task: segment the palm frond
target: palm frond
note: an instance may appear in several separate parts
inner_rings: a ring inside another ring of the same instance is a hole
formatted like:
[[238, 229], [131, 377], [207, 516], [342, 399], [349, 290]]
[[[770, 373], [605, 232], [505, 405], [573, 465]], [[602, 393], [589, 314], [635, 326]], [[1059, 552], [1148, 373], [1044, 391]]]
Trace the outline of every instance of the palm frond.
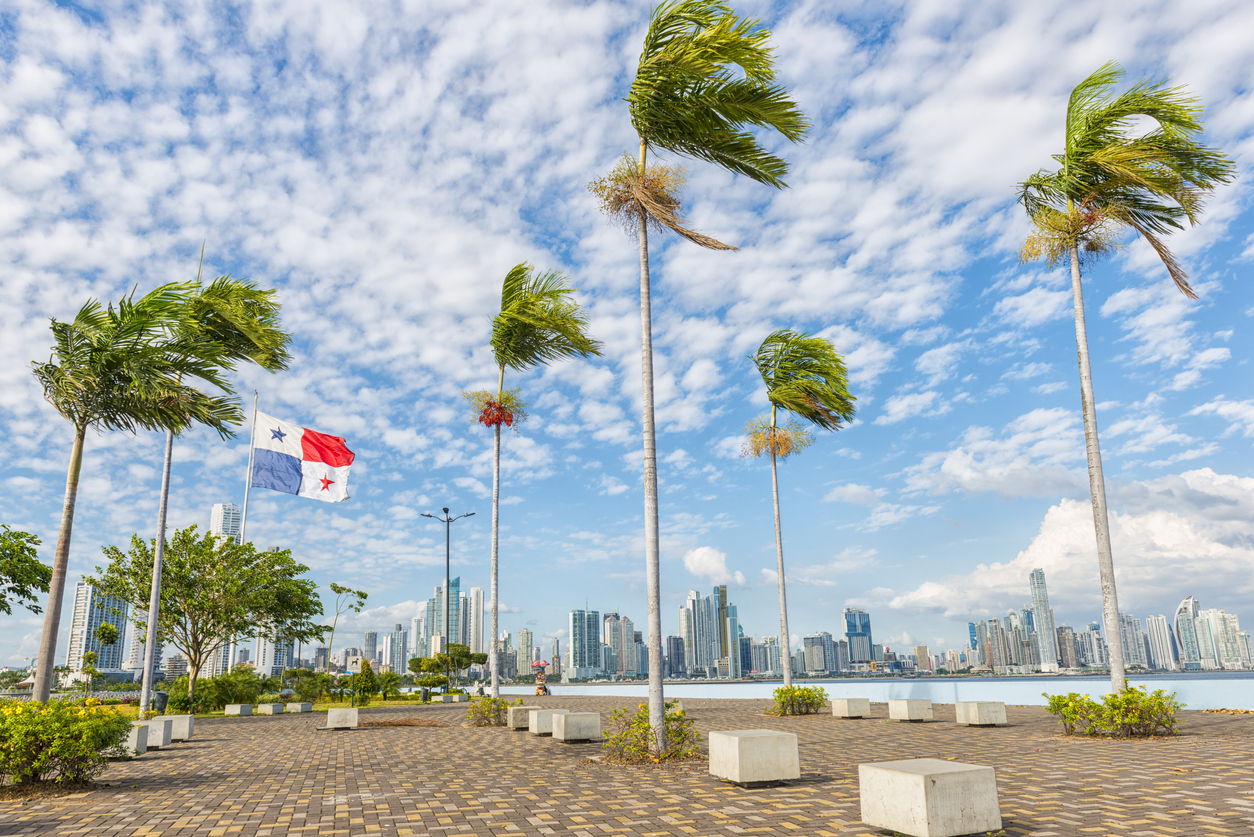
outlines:
[[600, 354], [601, 344], [587, 334], [588, 317], [572, 298], [575, 292], [570, 286], [568, 276], [558, 271], [537, 272], [530, 264], [522, 263], [513, 267], [507, 274], [503, 283], [501, 309], [493, 321], [491, 347], [498, 366], [518, 370], [577, 355], [587, 357]]
[[854, 418], [856, 398], [849, 393], [846, 367], [843, 360], [830, 341], [807, 333], [784, 329], [771, 332], [751, 358], [766, 386], [768, 398], [772, 404], [824, 429], [836, 430]]

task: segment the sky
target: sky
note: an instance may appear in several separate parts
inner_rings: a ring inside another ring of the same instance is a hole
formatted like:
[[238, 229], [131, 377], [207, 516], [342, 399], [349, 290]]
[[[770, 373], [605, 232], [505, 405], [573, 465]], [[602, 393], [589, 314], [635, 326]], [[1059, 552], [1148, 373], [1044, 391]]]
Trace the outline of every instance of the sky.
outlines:
[[[943, 651], [964, 643], [967, 622], [1026, 604], [1030, 570], [1044, 568], [1058, 624], [1085, 625], [1101, 611], [1084, 448], [1069, 276], [1017, 260], [1028, 226], [1013, 185], [1055, 161], [1069, 89], [1107, 60], [1122, 62], [1131, 80], [1173, 78], [1205, 105], [1206, 140], [1236, 160], [1239, 176], [1212, 196], [1201, 224], [1169, 239], [1201, 298], [1183, 298], [1142, 240], [1085, 271], [1085, 300], [1121, 608], [1137, 616], [1171, 612], [1186, 595], [1254, 621], [1254, 399], [1251, 395], [1254, 123], [1254, 5], [1242, 2], [740, 2], [772, 30], [779, 79], [814, 123], [804, 144], [761, 138], [792, 165], [783, 191], [689, 161], [685, 206], [693, 226], [741, 249], [714, 253], [672, 237], [651, 239], [660, 498], [662, 629], [672, 635], [686, 591], [726, 583], [747, 635], [779, 634], [769, 466], [740, 456], [744, 423], [766, 411], [765, 392], [747, 357], [774, 328], [799, 328], [829, 338], [847, 361], [858, 417], [779, 469], [791, 635], [842, 631], [842, 607], [869, 609], [875, 642]], [[248, 513], [248, 539], [289, 548], [324, 590], [333, 581], [368, 591], [367, 609], [339, 622], [337, 648], [409, 620], [444, 577], [444, 527], [420, 516], [443, 507], [476, 515], [452, 525], [452, 571], [465, 587], [489, 587], [492, 435], [470, 421], [460, 392], [496, 384], [488, 337], [504, 274], [520, 261], [568, 273], [605, 354], [506, 377], [529, 400], [531, 418], [502, 442], [500, 628], [565, 640], [568, 610], [586, 605], [646, 622], [641, 476], [639, 271], [636, 244], [602, 216], [586, 186], [637, 145], [624, 102], [650, 9], [644, 2], [86, 3], [11, 0], [0, 13], [0, 434], [6, 450], [4, 524], [38, 534], [50, 563], [59, 523], [72, 430], [41, 397], [29, 364], [49, 358], [50, 318], [69, 319], [82, 304], [194, 277], [203, 242], [206, 274], [240, 276], [277, 289], [296, 358], [280, 375], [243, 367], [232, 380], [247, 406], [255, 389], [263, 413], [345, 438], [355, 453], [349, 501], [335, 505], [255, 490]], [[101, 546], [155, 535], [163, 440], [156, 433], [88, 434], [66, 591], [101, 562]], [[177, 438], [169, 522], [206, 528], [213, 502], [243, 502], [249, 428], [229, 441], [195, 430]], [[36, 654], [43, 619], [19, 607], [0, 619], [0, 665], [22, 665]], [[66, 606], [58, 663], [70, 629]]]

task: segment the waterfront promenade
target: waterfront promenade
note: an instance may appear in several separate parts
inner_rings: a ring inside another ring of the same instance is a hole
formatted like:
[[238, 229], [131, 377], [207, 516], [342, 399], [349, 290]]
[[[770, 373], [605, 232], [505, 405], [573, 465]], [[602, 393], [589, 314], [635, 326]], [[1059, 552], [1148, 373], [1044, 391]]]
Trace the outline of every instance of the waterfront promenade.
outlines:
[[[569, 835], [573, 837], [620, 835], [886, 835], [859, 822], [857, 765], [862, 762], [922, 757], [949, 758], [996, 767], [1007, 835], [1254, 835], [1254, 717], [1183, 712], [1180, 737], [1151, 741], [1119, 742], [1062, 738], [1052, 717], [1038, 707], [1008, 707], [1009, 727], [972, 729], [955, 726], [952, 706], [937, 705], [935, 723], [905, 724], [887, 721], [885, 705], [873, 705], [873, 719], [842, 720], [826, 715], [786, 718], [762, 716], [762, 700], [684, 700], [699, 729], [772, 728], [799, 734], [802, 780], [771, 788], [741, 789], [710, 778], [703, 766], [626, 769], [588, 761], [600, 753], [596, 744], [568, 745], [498, 728], [462, 728], [464, 705], [363, 710], [362, 721], [421, 717], [442, 723], [442, 728], [403, 726], [335, 732], [317, 731], [324, 714], [201, 720], [192, 741], [111, 766], [101, 781], [111, 787], [54, 799], [0, 802], [0, 835], [43, 834], [244, 837], [271, 835]], [[527, 702], [601, 713], [637, 702], [624, 697], [550, 697]]]

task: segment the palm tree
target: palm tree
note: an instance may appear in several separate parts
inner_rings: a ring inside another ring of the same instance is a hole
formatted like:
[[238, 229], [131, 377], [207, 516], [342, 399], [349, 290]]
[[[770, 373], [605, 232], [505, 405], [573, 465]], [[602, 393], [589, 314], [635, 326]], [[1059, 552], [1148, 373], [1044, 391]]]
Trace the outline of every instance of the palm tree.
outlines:
[[[249, 281], [233, 279], [227, 274], [201, 287], [199, 269], [195, 289], [188, 297], [182, 315], [172, 326], [172, 336], [191, 351], [198, 351], [203, 347], [214, 352], [223, 371], [230, 371], [238, 361], [251, 361], [272, 372], [286, 368], [289, 360], [288, 347], [291, 338], [279, 327], [278, 308], [274, 290], [262, 290]], [[141, 714], [147, 711], [151, 694], [156, 648], [162, 562], [164, 557], [166, 520], [174, 436], [174, 429], [167, 429], [150, 602], [147, 618], [147, 628], [140, 705]]]
[[812, 444], [813, 436], [804, 425], [794, 420], [782, 427], [776, 422], [779, 408], [822, 429], [834, 431], [853, 419], [855, 398], [849, 393], [846, 368], [842, 358], [828, 340], [792, 330], [778, 330], [771, 333], [750, 358], [763, 380], [771, 407], [769, 418], [752, 420], [747, 427], [747, 440], [743, 455], [759, 456], [769, 452], [771, 467], [781, 633], [780, 644], [784, 686], [789, 688], [792, 682], [790, 637], [788, 625], [777, 468], [777, 459], [785, 459]]
[[[231, 435], [230, 426], [243, 420], [239, 407], [221, 373], [220, 349], [215, 346], [182, 344], [169, 338], [169, 328], [182, 315], [193, 287], [185, 282], [163, 285], [136, 301], [133, 294], [104, 309], [95, 299], [87, 302], [70, 322], [51, 321], [54, 343], [50, 361], [32, 364], [46, 398], [73, 427], [74, 433], [63, 510], [33, 692], [35, 699], [45, 702], [49, 697], [85, 434], [89, 428], [131, 431], [165, 429], [180, 430], [194, 423], [207, 424], [225, 438]], [[225, 395], [212, 397], [182, 382], [186, 378], [198, 379], [223, 390]]]
[[[1118, 238], [1129, 228], [1153, 246], [1179, 290], [1190, 298], [1196, 298], [1185, 273], [1160, 236], [1183, 227], [1182, 220], [1197, 224], [1205, 196], [1218, 184], [1230, 181], [1236, 168], [1220, 151], [1200, 144], [1202, 106], [1182, 87], [1165, 87], [1166, 82], [1141, 81], [1117, 96], [1110, 89], [1124, 74], [1118, 63], [1108, 62], [1074, 88], [1070, 96], [1064, 128], [1064, 150], [1053, 158], [1062, 165], [1055, 171], [1039, 171], [1017, 186], [1019, 197], [1035, 227], [1020, 253], [1024, 261], [1041, 258], [1054, 267], [1066, 260], [1070, 263], [1085, 439], [1102, 590], [1104, 626], [1108, 637], [1120, 637], [1117, 602], [1104, 482], [1094, 402], [1081, 281], [1081, 264], [1098, 260], [1119, 247]], [[1126, 688], [1122, 643], [1108, 642], [1112, 688], [1116, 693]], [[1154, 121], [1158, 126], [1136, 135], [1144, 117]]]
[[642, 350], [642, 418], [646, 567], [649, 631], [649, 719], [658, 753], [666, 750], [665, 710], [662, 689], [658, 510], [648, 229], [671, 229], [692, 242], [713, 249], [736, 249], [683, 227], [679, 191], [683, 183], [682, 168], [648, 165], [648, 149], [664, 150], [707, 162], [777, 188], [784, 188], [788, 164], [763, 149], [749, 128], [771, 128], [793, 142], [800, 142], [809, 128], [807, 120], [782, 87], [774, 84], [774, 57], [769, 45], [770, 34], [757, 20], [739, 17], [722, 0], [671, 0], [653, 8], [638, 65], [627, 99], [632, 124], [638, 135], [638, 159], [626, 158], [611, 174], [590, 186], [602, 200], [602, 209], [639, 240]]
[[500, 311], [494, 318], [490, 344], [498, 370], [498, 388], [495, 395], [485, 390], [463, 393], [473, 408], [472, 419], [494, 429], [492, 534], [491, 539], [491, 641], [488, 648], [492, 698], [499, 698], [499, 670], [496, 643], [499, 630], [498, 570], [501, 425], [516, 426], [526, 418], [526, 407], [518, 389], [504, 390], [504, 377], [506, 368], [520, 371], [563, 358], [599, 356], [601, 344], [587, 335], [587, 317], [572, 297], [574, 293], [565, 275], [556, 271], [537, 273], [529, 264], [521, 263], [510, 269], [503, 282]]

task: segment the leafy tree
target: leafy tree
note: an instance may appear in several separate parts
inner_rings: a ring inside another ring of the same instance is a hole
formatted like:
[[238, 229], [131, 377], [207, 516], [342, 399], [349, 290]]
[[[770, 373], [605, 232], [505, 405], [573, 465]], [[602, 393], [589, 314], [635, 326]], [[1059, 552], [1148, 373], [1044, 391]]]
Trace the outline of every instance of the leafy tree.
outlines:
[[[1083, 302], [1081, 267], [1118, 249], [1120, 237], [1129, 230], [1145, 239], [1156, 252], [1178, 289], [1189, 298], [1197, 298], [1183, 269], [1160, 236], [1199, 222], [1204, 199], [1217, 185], [1232, 180], [1236, 167], [1221, 151], [1200, 143], [1202, 107], [1183, 87], [1165, 87], [1166, 82], [1140, 81], [1116, 96], [1111, 88], [1124, 76], [1119, 64], [1110, 61], [1076, 86], [1070, 95], [1064, 127], [1064, 149], [1053, 157], [1062, 167], [1054, 171], [1041, 170], [1016, 187], [1035, 229], [1020, 251], [1022, 260], [1045, 259], [1053, 268], [1066, 261], [1070, 266], [1087, 459], [1103, 600], [1103, 620], [1107, 636], [1119, 636], [1118, 606]], [[1108, 644], [1112, 690], [1117, 694], [1126, 688], [1123, 651], [1119, 641]]]
[[831, 343], [825, 339], [790, 330], [778, 330], [771, 333], [750, 358], [763, 380], [771, 407], [769, 419], [754, 419], [746, 428], [747, 441], [742, 455], [756, 457], [766, 454], [770, 456], [777, 560], [777, 581], [781, 626], [781, 663], [783, 667], [783, 688], [790, 688], [792, 683], [792, 665], [787, 614], [777, 467], [777, 461], [798, 453], [813, 442], [813, 437], [801, 423], [794, 420], [782, 427], [777, 423], [780, 408], [824, 430], [836, 430], [853, 419], [855, 398], [849, 393], [844, 362]]
[[83, 682], [83, 693], [85, 698], [92, 690], [93, 683], [95, 677], [100, 673], [95, 664], [98, 658], [97, 652], [89, 651], [83, 654], [82, 659], [83, 664], [81, 672], [84, 676]]
[[335, 602], [335, 614], [332, 626], [330, 626], [330, 638], [327, 644], [327, 673], [330, 674], [330, 653], [333, 646], [334, 636], [339, 617], [349, 612], [357, 613], [362, 610], [368, 596], [366, 592], [352, 589], [333, 582], [329, 585], [331, 590], [336, 597]]
[[[290, 337], [279, 328], [278, 307], [273, 290], [262, 290], [251, 282], [232, 279], [229, 275], [219, 277], [206, 285], [201, 285], [199, 270], [195, 286], [188, 294], [179, 316], [168, 327], [175, 344], [192, 353], [204, 353], [215, 358], [221, 372], [231, 371], [239, 361], [249, 361], [271, 371], [287, 368]], [[141, 714], [148, 709], [156, 650], [157, 615], [155, 611], [160, 600], [161, 570], [164, 558], [166, 520], [175, 429], [167, 427], [162, 481], [158, 512], [156, 553], [149, 603], [140, 706]]]
[[106, 622], [102, 622], [95, 633], [95, 638], [97, 642], [104, 646], [112, 646], [118, 642], [119, 634], [118, 628], [113, 624]]
[[[46, 702], [50, 694], [82, 456], [87, 430], [183, 429], [194, 423], [209, 425], [225, 439], [243, 418], [218, 365], [218, 350], [209, 346], [188, 347], [168, 340], [168, 328], [179, 316], [191, 287], [187, 284], [165, 284], [136, 301], [133, 294], [104, 309], [95, 299], [87, 302], [70, 322], [51, 321], [54, 342], [49, 362], [31, 364], [46, 398], [74, 430], [62, 517], [49, 585], [49, 606], [45, 615], [33, 692], [34, 699]], [[183, 382], [195, 378], [228, 394], [212, 397]]]
[[38, 594], [48, 592], [52, 574], [52, 568], [38, 560], [36, 548], [42, 542], [36, 535], [22, 531], [14, 530], [6, 524], [0, 524], [0, 606], [0, 612], [11, 614], [13, 600], [37, 615], [43, 610], [38, 604]]
[[703, 247], [724, 250], [735, 249], [683, 226], [681, 193], [684, 180], [682, 168], [648, 164], [648, 149], [668, 151], [710, 163], [765, 184], [783, 188], [788, 164], [762, 147], [750, 130], [760, 127], [777, 131], [789, 141], [799, 142], [808, 130], [808, 120], [776, 82], [770, 34], [757, 20], [740, 18], [722, 0], [671, 0], [653, 7], [635, 77], [626, 100], [632, 124], [638, 135], [638, 158], [625, 158], [610, 174], [590, 185], [605, 212], [638, 240], [641, 274], [643, 478], [649, 637], [649, 720], [659, 751], [666, 751], [665, 713], [662, 689], [658, 507], [648, 232], [668, 229]]
[[382, 699], [386, 700], [391, 696], [396, 696], [399, 692], [401, 685], [401, 675], [393, 671], [387, 671], [379, 674], [377, 678], [377, 687]]
[[421, 675], [417, 679], [417, 683], [420, 687], [429, 688], [440, 688], [449, 685], [449, 676], [440, 673], [447, 671], [447, 661], [443, 659], [444, 655], [437, 655], [431, 658], [412, 658], [408, 664], [410, 670], [416, 674]]
[[369, 702], [370, 698], [379, 692], [379, 680], [368, 660], [362, 660], [360, 671], [352, 676], [352, 687], [356, 696], [360, 699], [363, 705]]
[[[322, 637], [327, 628], [311, 621], [323, 612], [314, 582], [304, 577], [309, 568], [292, 560], [290, 550], [256, 551], [251, 543], [240, 544], [208, 534], [200, 535], [195, 525], [176, 531], [167, 544], [158, 623], [159, 639], [177, 648], [187, 659], [190, 679], [189, 698], [194, 706], [197, 676], [214, 651], [239, 636], [280, 635], [305, 642]], [[103, 548], [108, 564], [88, 580], [105, 594], [118, 596], [135, 608], [146, 606], [150, 589], [155, 542], [135, 536], [127, 553], [112, 545]]]
[[[577, 355], [585, 358], [600, 354], [601, 344], [587, 336], [587, 316], [573, 299], [574, 290], [565, 275], [556, 271], [537, 273], [529, 264], [514, 265], [503, 281], [500, 311], [493, 320], [491, 346], [498, 369], [498, 387], [495, 395], [487, 391], [465, 392], [464, 397], [472, 404], [472, 420], [493, 428], [494, 433], [492, 538], [491, 555], [491, 634], [498, 636], [498, 536], [499, 532], [501, 425], [516, 427], [526, 418], [526, 406], [518, 389], [504, 390], [504, 376], [507, 368], [518, 371]], [[494, 642], [489, 655], [493, 698], [499, 694], [499, 669]]]
[[304, 702], [313, 702], [322, 698], [334, 684], [335, 680], [330, 674], [305, 669], [300, 669], [292, 672], [293, 688], [298, 699]]

